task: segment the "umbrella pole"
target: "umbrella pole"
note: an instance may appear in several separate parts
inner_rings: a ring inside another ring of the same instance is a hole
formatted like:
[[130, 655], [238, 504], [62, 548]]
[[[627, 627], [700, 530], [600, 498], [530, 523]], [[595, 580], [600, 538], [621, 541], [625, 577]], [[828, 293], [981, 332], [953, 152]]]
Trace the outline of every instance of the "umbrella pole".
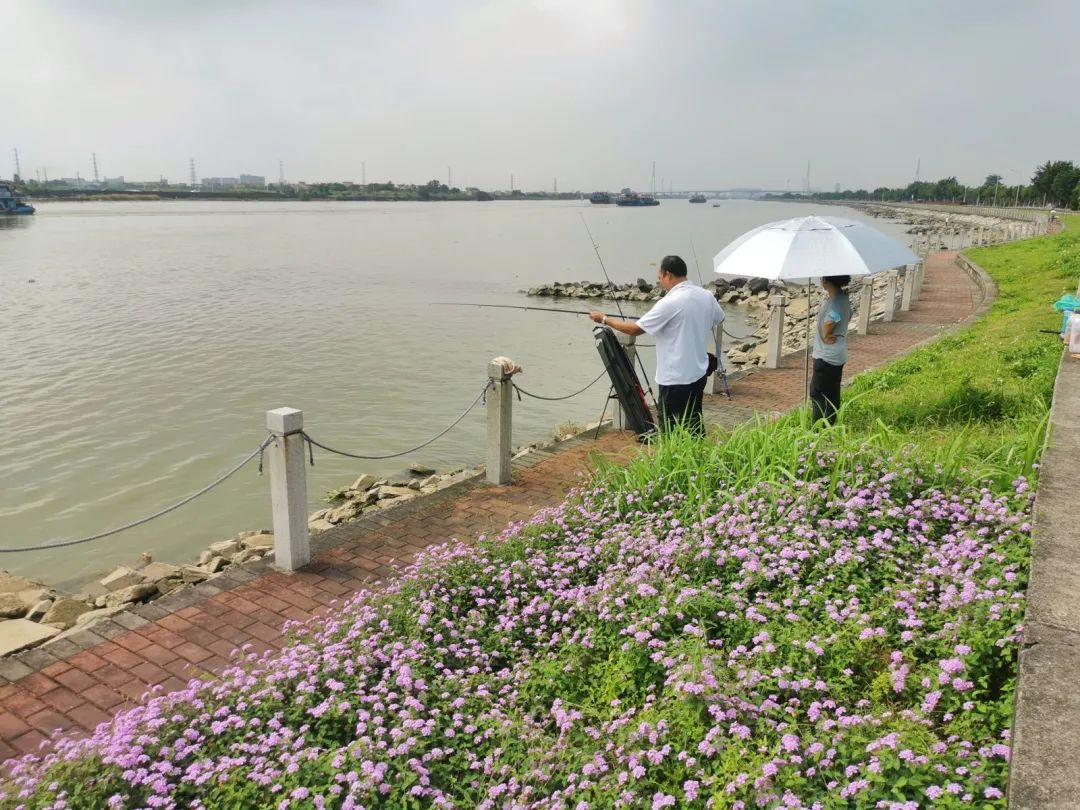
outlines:
[[804, 356], [804, 404], [809, 400], [809, 362], [811, 349], [810, 346], [810, 293], [810, 280], [808, 277], [807, 286], [807, 301], [806, 324], [806, 340]]

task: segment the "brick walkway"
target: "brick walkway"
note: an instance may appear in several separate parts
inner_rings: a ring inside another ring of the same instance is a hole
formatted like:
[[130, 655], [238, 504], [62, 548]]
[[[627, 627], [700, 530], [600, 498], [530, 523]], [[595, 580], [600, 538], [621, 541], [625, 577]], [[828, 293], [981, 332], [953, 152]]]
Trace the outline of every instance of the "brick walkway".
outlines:
[[[189, 678], [213, 676], [226, 666], [232, 651], [245, 644], [257, 652], [281, 646], [280, 628], [287, 619], [304, 620], [412, 562], [425, 547], [454, 538], [468, 539], [502, 530], [508, 522], [524, 520], [542, 507], [559, 503], [590, 468], [592, 453], [629, 457], [638, 450], [629, 434], [608, 431], [595, 441], [583, 436], [515, 461], [513, 484], [499, 487], [486, 485], [482, 478], [465, 481], [433, 495], [334, 528], [313, 538], [313, 564], [297, 574], [277, 572], [265, 561], [238, 566], [213, 579], [116, 616], [62, 640], [0, 661], [0, 761], [35, 750], [56, 730], [84, 733], [140, 699], [150, 688], [180, 689]], [[853, 336], [846, 377], [883, 363], [975, 314], [983, 296], [977, 286], [954, 262], [954, 252], [930, 256], [920, 301], [890, 324], [874, 323], [868, 336]], [[799, 403], [804, 393], [802, 354], [785, 358], [780, 369], [752, 373], [732, 385], [733, 400], [707, 396], [706, 417], [711, 423], [731, 426], [756, 414], [783, 411]]]

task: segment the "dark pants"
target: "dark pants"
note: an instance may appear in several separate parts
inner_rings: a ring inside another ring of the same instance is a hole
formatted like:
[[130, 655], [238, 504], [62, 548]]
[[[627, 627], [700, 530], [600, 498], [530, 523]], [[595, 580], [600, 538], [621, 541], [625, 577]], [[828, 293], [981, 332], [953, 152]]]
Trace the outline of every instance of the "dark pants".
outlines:
[[703, 394], [708, 374], [696, 382], [676, 385], [659, 385], [658, 406], [663, 430], [672, 430], [679, 424], [684, 425], [688, 431], [694, 435], [703, 436], [705, 432], [702, 417], [702, 406]]
[[830, 423], [834, 423], [841, 398], [841, 384], [843, 369], [843, 365], [834, 365], [816, 357], [813, 361], [813, 370], [809, 391], [812, 407], [813, 421], [824, 419]]

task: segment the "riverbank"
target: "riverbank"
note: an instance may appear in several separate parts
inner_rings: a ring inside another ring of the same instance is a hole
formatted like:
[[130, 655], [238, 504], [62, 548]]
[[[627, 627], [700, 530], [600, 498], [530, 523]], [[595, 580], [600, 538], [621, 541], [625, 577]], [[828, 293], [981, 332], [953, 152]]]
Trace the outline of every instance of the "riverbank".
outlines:
[[[81, 631], [56, 644], [21, 653], [0, 664], [0, 675], [11, 681], [9, 689], [0, 688], [0, 707], [23, 724], [0, 754], [34, 750], [44, 737], [38, 727], [51, 730], [61, 714], [63, 728], [85, 729], [130, 703], [153, 684], [180, 689], [189, 678], [213, 676], [228, 666], [228, 652], [243, 645], [249, 655], [278, 648], [287, 643], [277, 630], [282, 622], [321, 615], [340, 597], [363, 590], [375, 581], [390, 577], [428, 548], [455, 537], [498, 534], [509, 521], [522, 522], [542, 508], [561, 503], [568, 488], [582, 482], [581, 473], [594, 467], [589, 457], [598, 452], [624, 458], [637, 452], [636, 444], [622, 433], [602, 433], [598, 443], [581, 437], [519, 458], [511, 486], [491, 488], [471, 479], [385, 512], [345, 522], [313, 538], [313, 566], [292, 576], [272, 572], [268, 561], [248, 562], [210, 580], [108, 618], [92, 631]], [[929, 271], [922, 314], [914, 313], [856, 344], [848, 373], [879, 365], [972, 312], [970, 291], [959, 297], [952, 284], [965, 283], [966, 275], [946, 263]], [[766, 416], [802, 401], [801, 360], [776, 370], [751, 374], [733, 385], [734, 400], [707, 395], [706, 412], [709, 423], [731, 425], [759, 414]]]

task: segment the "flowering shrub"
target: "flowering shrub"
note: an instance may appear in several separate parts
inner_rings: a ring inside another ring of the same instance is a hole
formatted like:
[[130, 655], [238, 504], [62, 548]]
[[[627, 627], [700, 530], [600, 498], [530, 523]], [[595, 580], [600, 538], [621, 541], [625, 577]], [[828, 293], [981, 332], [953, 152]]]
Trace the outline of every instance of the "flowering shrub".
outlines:
[[1008, 732], [1029, 540], [1027, 484], [1020, 478], [1005, 496], [966, 486], [948, 492], [921, 479], [919, 472], [870, 457], [840, 484], [828, 472], [836, 460], [820, 455], [801, 465], [790, 480], [734, 495], [720, 487], [700, 501], [600, 486], [478, 545], [451, 544], [435, 549], [384, 592], [359, 595], [319, 622], [291, 628], [296, 640], [283, 652], [247, 657], [215, 683], [192, 682], [184, 692], [154, 698], [80, 741], [62, 741], [46, 756], [21, 760], [0, 793], [2, 808], [575, 808], [844, 808], [1002, 807], [1009, 748]]

